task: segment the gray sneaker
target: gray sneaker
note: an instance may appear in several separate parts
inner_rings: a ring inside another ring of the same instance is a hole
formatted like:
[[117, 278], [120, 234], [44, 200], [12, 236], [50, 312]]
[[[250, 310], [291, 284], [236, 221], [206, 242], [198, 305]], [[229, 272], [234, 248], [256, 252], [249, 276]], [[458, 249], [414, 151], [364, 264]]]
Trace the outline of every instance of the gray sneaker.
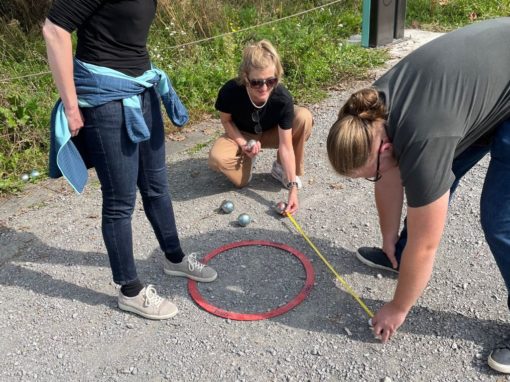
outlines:
[[196, 258], [196, 254], [195, 253], [188, 255], [186, 255], [180, 263], [171, 263], [168, 259], [164, 258], [164, 272], [169, 275], [186, 277], [200, 282], [210, 282], [214, 281], [217, 277], [217, 272], [212, 268], [200, 262]]
[[[286, 188], [289, 182], [284, 173], [281, 164], [280, 164], [276, 161], [274, 161], [272, 166], [271, 173], [272, 177], [279, 181]], [[301, 180], [297, 175], [296, 177], [297, 187], [298, 189], [302, 189], [303, 185]]]
[[491, 352], [488, 358], [488, 365], [493, 369], [501, 373], [510, 374], [510, 341], [508, 340], [499, 345], [498, 347]]
[[178, 312], [177, 306], [167, 299], [160, 297], [157, 293], [153, 285], [148, 285], [142, 289], [138, 295], [133, 297], [124, 296], [119, 290], [118, 302], [118, 306], [121, 310], [128, 311], [149, 319], [158, 320], [167, 319], [175, 316]]

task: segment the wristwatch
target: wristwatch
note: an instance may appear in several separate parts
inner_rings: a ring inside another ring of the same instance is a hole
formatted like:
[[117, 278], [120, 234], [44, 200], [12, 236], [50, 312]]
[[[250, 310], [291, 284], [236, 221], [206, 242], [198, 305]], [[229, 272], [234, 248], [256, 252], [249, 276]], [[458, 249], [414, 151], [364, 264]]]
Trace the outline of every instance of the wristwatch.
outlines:
[[298, 188], [298, 183], [295, 181], [291, 181], [287, 183], [286, 188], [288, 189], [292, 189], [290, 188], [294, 187]]

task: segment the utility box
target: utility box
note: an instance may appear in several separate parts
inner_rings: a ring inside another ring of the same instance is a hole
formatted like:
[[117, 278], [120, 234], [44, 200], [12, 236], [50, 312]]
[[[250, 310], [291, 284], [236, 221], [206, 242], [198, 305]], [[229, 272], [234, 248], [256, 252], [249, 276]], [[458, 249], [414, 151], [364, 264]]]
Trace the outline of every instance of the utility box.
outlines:
[[404, 32], [405, 18], [406, 0], [363, 0], [363, 7], [362, 37], [361, 42], [363, 47], [375, 47], [385, 45], [391, 43], [395, 37], [398, 39], [403, 38]]
[[396, 0], [396, 7], [395, 20], [394, 27], [395, 25], [394, 34], [394, 38], [396, 39], [400, 39], [404, 38], [405, 21], [406, 7], [406, 0]]

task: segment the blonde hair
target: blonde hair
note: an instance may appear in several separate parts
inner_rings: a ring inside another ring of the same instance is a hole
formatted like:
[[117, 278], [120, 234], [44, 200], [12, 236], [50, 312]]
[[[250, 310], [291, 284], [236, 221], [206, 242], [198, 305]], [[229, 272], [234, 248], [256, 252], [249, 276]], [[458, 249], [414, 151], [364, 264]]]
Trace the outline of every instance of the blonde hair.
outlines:
[[330, 129], [327, 140], [327, 150], [329, 159], [335, 171], [341, 175], [348, 176], [355, 170], [365, 165], [370, 157], [373, 139], [373, 132], [372, 125], [374, 121], [387, 118], [387, 111], [384, 101], [375, 88], [366, 88], [353, 93], [341, 109], [336, 120]]
[[280, 81], [283, 76], [283, 68], [278, 54], [272, 43], [264, 39], [254, 43], [250, 44], [245, 47], [243, 51], [242, 60], [239, 69], [237, 81], [239, 85], [246, 85], [248, 82], [248, 75], [252, 69], [264, 69], [271, 65], [275, 65], [275, 75]]

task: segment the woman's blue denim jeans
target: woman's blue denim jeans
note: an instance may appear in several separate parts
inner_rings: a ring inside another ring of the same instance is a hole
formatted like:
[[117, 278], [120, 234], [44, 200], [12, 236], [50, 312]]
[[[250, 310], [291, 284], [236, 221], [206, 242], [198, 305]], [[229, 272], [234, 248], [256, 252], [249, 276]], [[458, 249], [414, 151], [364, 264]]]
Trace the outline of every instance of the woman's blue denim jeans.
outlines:
[[102, 232], [109, 258], [114, 282], [123, 285], [138, 279], [133, 253], [131, 218], [135, 206], [137, 185], [142, 198], [145, 213], [152, 226], [161, 248], [166, 254], [180, 250], [180, 245], [169, 191], [165, 155], [164, 127], [160, 107], [160, 99], [152, 87], [141, 94], [143, 115], [151, 134], [149, 140], [136, 144], [132, 142], [128, 136], [123, 116], [122, 101], [114, 101], [98, 107], [82, 109], [85, 124], [80, 134], [84, 134], [88, 158], [96, 170], [101, 186], [103, 202], [102, 207]]
[[[500, 125], [497, 129], [490, 145], [473, 145], [456, 158], [453, 162], [452, 169], [456, 178], [450, 190], [450, 200], [457, 187], [460, 180], [470, 169], [490, 151], [491, 156], [481, 196], [480, 208], [481, 222], [485, 237], [502, 275], [507, 288], [510, 294], [510, 119]], [[405, 223], [396, 246], [396, 256], [399, 261], [408, 237]], [[510, 309], [510, 296], [507, 302]]]

